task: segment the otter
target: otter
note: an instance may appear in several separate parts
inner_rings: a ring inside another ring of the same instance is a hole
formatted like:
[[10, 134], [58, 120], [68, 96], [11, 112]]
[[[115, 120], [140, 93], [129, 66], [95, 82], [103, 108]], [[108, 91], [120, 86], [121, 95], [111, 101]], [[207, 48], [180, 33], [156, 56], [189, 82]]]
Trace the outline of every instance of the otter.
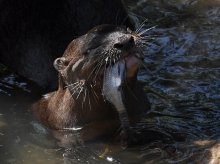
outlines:
[[[135, 32], [125, 27], [105, 24], [95, 27], [81, 37], [75, 39], [69, 44], [62, 57], [58, 58], [54, 61], [54, 66], [59, 74], [59, 86], [57, 90], [46, 95], [33, 105], [33, 111], [38, 120], [45, 125], [55, 131], [69, 131], [67, 132], [78, 130], [81, 138], [84, 141], [90, 141], [94, 139], [115, 135], [120, 128], [122, 123], [119, 117], [119, 113], [115, 104], [111, 98], [112, 94], [107, 93], [111, 90], [111, 86], [106, 87], [106, 81], [105, 74], [114, 75], [106, 73], [111, 71], [114, 66], [119, 63], [124, 66], [122, 70], [118, 70], [123, 72], [124, 74], [121, 79], [120, 91], [123, 103], [122, 103], [129, 121], [129, 126], [134, 124], [140, 120], [141, 116], [150, 109], [150, 105], [145, 93], [144, 92], [141, 84], [137, 79], [137, 74], [143, 58], [142, 48], [144, 44], [143, 38]], [[117, 72], [117, 68], [113, 70]]]

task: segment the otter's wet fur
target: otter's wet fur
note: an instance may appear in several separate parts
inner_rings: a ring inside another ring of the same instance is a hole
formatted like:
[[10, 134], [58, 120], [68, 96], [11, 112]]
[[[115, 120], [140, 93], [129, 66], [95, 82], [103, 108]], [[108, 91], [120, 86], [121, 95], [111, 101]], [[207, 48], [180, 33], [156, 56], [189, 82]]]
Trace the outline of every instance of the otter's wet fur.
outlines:
[[116, 136], [121, 126], [121, 123], [118, 112], [113, 105], [106, 100], [103, 94], [103, 79], [106, 69], [118, 62], [125, 61], [126, 76], [123, 80], [123, 84], [120, 91], [123, 95], [123, 105], [126, 110], [130, 124], [136, 123], [141, 117], [145, 113], [150, 109], [150, 105], [148, 101], [141, 85], [137, 80], [137, 74], [139, 66], [136, 61], [140, 61], [144, 58], [141, 49], [146, 43], [145, 38], [140, 36], [137, 32], [133, 32], [126, 28], [113, 25], [101, 25], [94, 28], [84, 35], [72, 41], [65, 51], [63, 57], [59, 58], [54, 61], [54, 66], [59, 73], [59, 87], [57, 91], [48, 94], [32, 106], [34, 113], [38, 120], [55, 131], [63, 132], [68, 130], [69, 131], [75, 127], [81, 127], [79, 131], [80, 137], [83, 141], [93, 140], [105, 136]]

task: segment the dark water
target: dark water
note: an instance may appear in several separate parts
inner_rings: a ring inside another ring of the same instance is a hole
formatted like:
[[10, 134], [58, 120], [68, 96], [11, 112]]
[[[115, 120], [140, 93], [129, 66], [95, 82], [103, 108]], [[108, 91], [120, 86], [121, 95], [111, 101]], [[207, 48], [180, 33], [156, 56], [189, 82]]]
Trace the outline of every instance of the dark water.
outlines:
[[137, 1], [127, 0], [126, 3], [129, 9], [131, 15], [135, 20], [138, 28], [144, 20], [146, 25], [142, 28], [143, 30], [156, 25], [158, 26], [145, 34], [155, 39], [150, 42], [145, 51], [145, 63], [146, 69], [142, 69], [139, 75], [139, 79], [145, 83], [145, 90], [152, 104], [152, 113], [140, 124], [140, 128], [146, 128], [150, 130], [158, 131], [168, 137], [169, 141], [162, 137], [143, 145], [124, 149], [119, 145], [111, 145], [104, 143], [93, 143], [69, 149], [64, 149], [56, 145], [54, 140], [46, 130], [34, 121], [30, 108], [32, 102], [37, 98], [33, 96], [37, 89], [29, 82], [7, 71], [4, 66], [0, 66], [0, 163], [20, 163], [24, 164], [39, 163], [57, 164], [62, 163], [151, 163], [159, 164], [168, 163], [211, 163], [216, 164], [220, 163], [220, 48], [220, 0], [172, 0], [168, 1], [158, 0], [143, 0]]

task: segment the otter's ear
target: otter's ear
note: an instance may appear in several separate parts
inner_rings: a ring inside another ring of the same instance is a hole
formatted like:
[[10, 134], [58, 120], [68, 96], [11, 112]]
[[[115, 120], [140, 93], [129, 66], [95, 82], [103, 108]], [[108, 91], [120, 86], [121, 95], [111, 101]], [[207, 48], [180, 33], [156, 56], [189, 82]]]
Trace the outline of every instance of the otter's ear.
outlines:
[[57, 58], [54, 62], [53, 64], [55, 68], [58, 72], [63, 71], [61, 70], [65, 69], [69, 62], [67, 61], [65, 57], [60, 57], [62, 58]]

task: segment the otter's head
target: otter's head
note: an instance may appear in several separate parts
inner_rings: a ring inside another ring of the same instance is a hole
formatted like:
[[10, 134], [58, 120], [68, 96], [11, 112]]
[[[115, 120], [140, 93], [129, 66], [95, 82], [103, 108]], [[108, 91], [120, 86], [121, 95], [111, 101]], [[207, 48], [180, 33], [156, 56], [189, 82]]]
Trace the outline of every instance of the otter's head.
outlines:
[[125, 62], [126, 74], [124, 82], [132, 83], [136, 80], [137, 72], [141, 62], [142, 62], [143, 56], [141, 49], [143, 42], [142, 37], [128, 29], [122, 27], [111, 25], [101, 25], [96, 27], [91, 30], [86, 34], [72, 41], [64, 53], [63, 57], [56, 59], [54, 63], [55, 68], [57, 69], [61, 76], [62, 80], [72, 93], [73, 96], [75, 91], [79, 97], [81, 92], [87, 88], [98, 89], [100, 90], [103, 83], [103, 75], [106, 69], [106, 68], [110, 67], [119, 61]]

